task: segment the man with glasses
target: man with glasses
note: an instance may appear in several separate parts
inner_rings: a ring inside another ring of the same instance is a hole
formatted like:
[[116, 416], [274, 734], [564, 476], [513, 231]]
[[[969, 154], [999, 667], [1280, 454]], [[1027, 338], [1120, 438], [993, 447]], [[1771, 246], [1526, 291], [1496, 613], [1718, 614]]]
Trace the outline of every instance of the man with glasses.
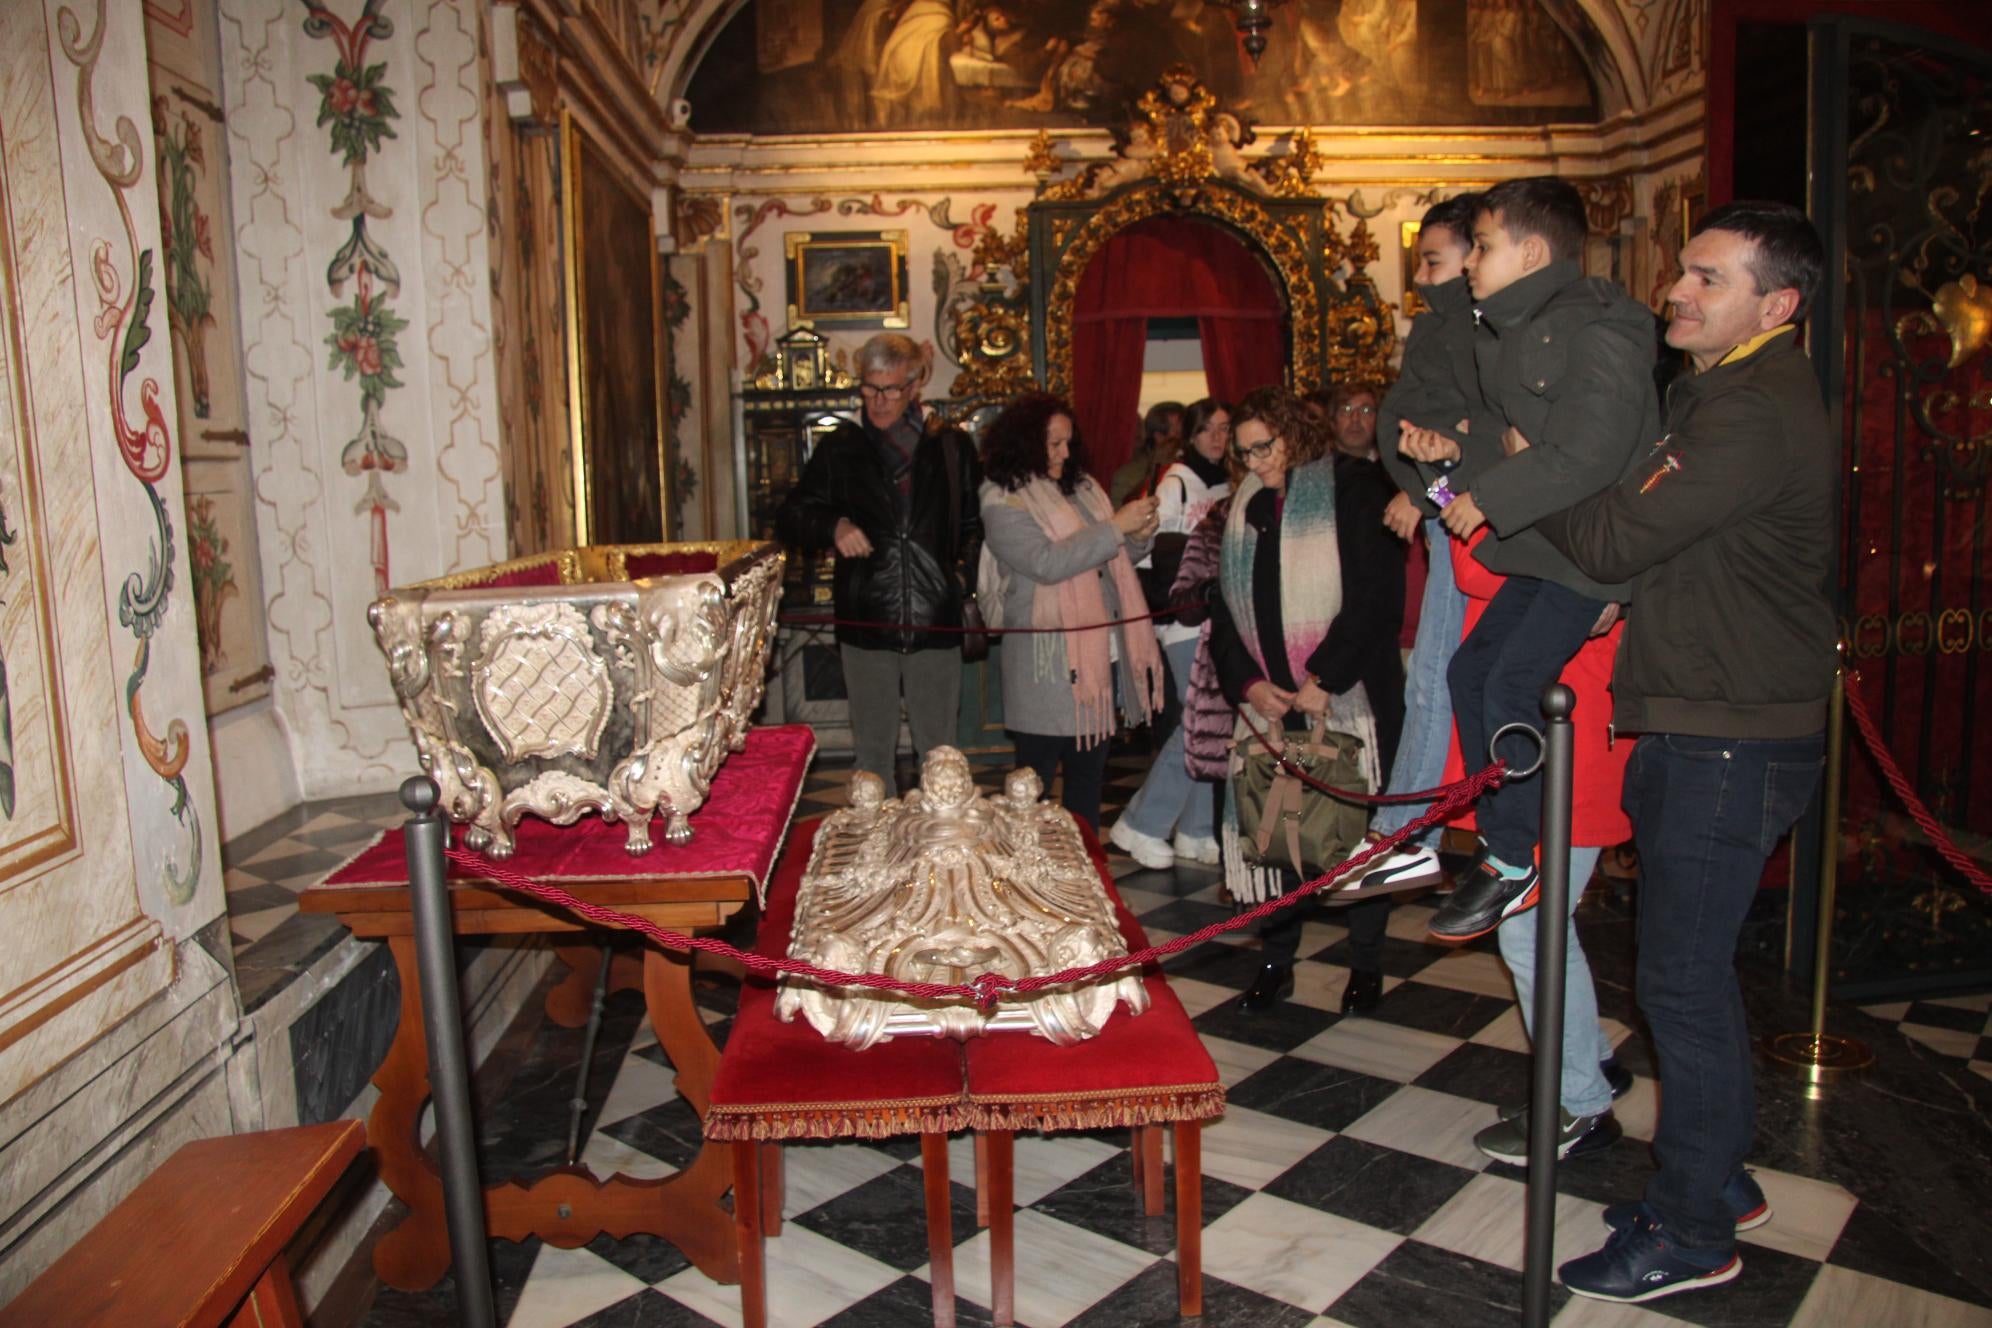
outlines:
[[811, 554], [830, 546], [837, 555], [833, 586], [836, 632], [848, 698], [856, 767], [881, 777], [890, 795], [896, 794], [895, 761], [902, 697], [917, 756], [953, 740], [961, 686], [960, 635], [922, 629], [960, 627], [962, 595], [980, 549], [979, 465], [968, 435], [925, 414], [917, 401], [927, 365], [919, 345], [902, 334], [884, 333], [867, 340], [858, 355], [862, 407], [860, 423], [845, 423], [819, 441], [780, 514], [777, 527], [786, 542]]

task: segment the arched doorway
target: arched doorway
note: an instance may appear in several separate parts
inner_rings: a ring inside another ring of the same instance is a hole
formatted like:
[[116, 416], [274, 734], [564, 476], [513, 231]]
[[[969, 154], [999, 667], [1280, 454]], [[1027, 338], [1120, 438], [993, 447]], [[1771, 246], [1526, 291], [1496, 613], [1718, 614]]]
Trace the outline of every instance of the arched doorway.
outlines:
[[1079, 279], [1072, 312], [1072, 401], [1095, 473], [1105, 480], [1138, 443], [1138, 410], [1144, 353], [1154, 319], [1195, 319], [1208, 395], [1233, 402], [1252, 388], [1286, 381], [1292, 340], [1286, 300], [1272, 271], [1256, 247], [1232, 229], [1192, 215], [1148, 217], [1117, 232], [1095, 253]]

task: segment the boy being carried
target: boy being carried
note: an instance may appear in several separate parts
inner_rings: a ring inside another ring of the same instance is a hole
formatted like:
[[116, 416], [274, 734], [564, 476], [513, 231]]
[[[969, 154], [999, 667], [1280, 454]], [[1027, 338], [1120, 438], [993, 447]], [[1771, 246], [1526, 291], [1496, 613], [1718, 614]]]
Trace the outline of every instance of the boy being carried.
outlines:
[[[1532, 528], [1536, 522], [1611, 486], [1660, 431], [1652, 374], [1656, 345], [1652, 313], [1608, 280], [1582, 277], [1579, 261], [1587, 228], [1582, 200], [1573, 186], [1551, 176], [1504, 182], [1483, 195], [1474, 222], [1474, 245], [1465, 262], [1479, 327], [1473, 351], [1488, 416], [1471, 420], [1470, 435], [1495, 437], [1512, 428], [1531, 445], [1459, 483], [1441, 518], [1455, 537], [1466, 538], [1485, 523], [1494, 533], [1475, 550], [1480, 563], [1508, 578], [1452, 660], [1448, 676], [1461, 747], [1469, 768], [1477, 764], [1492, 735], [1509, 723], [1540, 724], [1540, 696], [1589, 635], [1610, 626], [1628, 587], [1590, 579]], [[1539, 789], [1508, 783], [1483, 796], [1476, 813], [1485, 850], [1482, 862], [1432, 919], [1436, 938], [1465, 941], [1487, 933], [1538, 900]], [[1415, 461], [1442, 464], [1460, 458], [1460, 444], [1438, 432], [1405, 426], [1400, 448]], [[1501, 753], [1518, 766], [1533, 760], [1525, 740], [1512, 739]]]

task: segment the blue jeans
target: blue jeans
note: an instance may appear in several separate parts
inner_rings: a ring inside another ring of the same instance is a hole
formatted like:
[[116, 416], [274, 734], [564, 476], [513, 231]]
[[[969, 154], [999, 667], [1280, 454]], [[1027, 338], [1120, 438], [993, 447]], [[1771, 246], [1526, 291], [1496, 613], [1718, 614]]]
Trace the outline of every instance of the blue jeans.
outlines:
[[[1605, 604], [1551, 581], [1518, 575], [1507, 578], [1454, 656], [1448, 674], [1465, 770], [1470, 774], [1486, 763], [1489, 739], [1505, 725], [1520, 722], [1542, 731], [1541, 694], [1582, 646]], [[1475, 814], [1480, 836], [1489, 853], [1510, 867], [1527, 867], [1540, 834], [1540, 782], [1525, 779], [1496, 785], [1479, 799]], [[1534, 762], [1538, 748], [1524, 737], [1512, 734], [1500, 745], [1500, 754], [1521, 770]], [[1603, 697], [1579, 698], [1579, 704], [1604, 705]]]
[[[1452, 569], [1450, 535], [1436, 517], [1424, 520], [1431, 565], [1422, 596], [1419, 623], [1408, 664], [1405, 696], [1406, 719], [1384, 792], [1399, 794], [1438, 786], [1443, 778], [1453, 730], [1451, 696], [1447, 681], [1448, 668], [1460, 643], [1467, 597], [1457, 589]], [[1422, 814], [1431, 804], [1384, 805], [1372, 817], [1371, 830], [1383, 835], [1394, 834]], [[1425, 846], [1434, 846], [1442, 828], [1434, 825], [1408, 843]]]
[[[1573, 921], [1567, 923], [1564, 1015], [1560, 1096], [1563, 1109], [1574, 1116], [1597, 1115], [1611, 1106], [1611, 1088], [1600, 1067], [1613, 1051], [1600, 1026], [1595, 985]], [[1513, 978], [1525, 1027], [1533, 1040], [1533, 1029], [1538, 916], [1533, 910], [1507, 919], [1498, 930], [1499, 948]], [[1572, 917], [1603, 850], [1598, 847], [1572, 847], [1570, 854], [1570, 908]]]
[[[1169, 735], [1143, 783], [1122, 813], [1137, 832], [1167, 841], [1173, 833], [1192, 838], [1213, 837], [1214, 800], [1210, 786], [1191, 778], [1186, 765], [1184, 727], [1179, 722]], [[1195, 637], [1165, 646], [1168, 663], [1180, 702], [1186, 699], [1197, 642]]]
[[1822, 734], [1778, 741], [1651, 734], [1640, 738], [1626, 769], [1623, 803], [1633, 822], [1640, 863], [1637, 994], [1652, 1035], [1664, 1092], [1653, 1146], [1659, 1167], [1644, 1196], [1682, 1246], [1727, 1249], [1733, 1244], [1733, 1215], [1723, 1203], [1722, 1190], [1752, 1148], [1754, 1129], [1753, 1053], [1734, 960], [1738, 936], [1770, 853], [1809, 803], [1824, 763]]

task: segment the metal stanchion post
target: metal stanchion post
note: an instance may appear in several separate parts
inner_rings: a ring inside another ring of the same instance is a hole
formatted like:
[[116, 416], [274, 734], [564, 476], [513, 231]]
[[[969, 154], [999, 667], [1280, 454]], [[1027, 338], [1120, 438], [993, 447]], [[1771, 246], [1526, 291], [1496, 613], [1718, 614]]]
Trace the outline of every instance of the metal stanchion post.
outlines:
[[1569, 862], [1572, 821], [1574, 692], [1563, 684], [1552, 684], [1543, 691], [1541, 706], [1545, 718], [1540, 856], [1540, 896], [1536, 911], [1536, 945], [1533, 1023], [1533, 1076], [1530, 1106], [1523, 1323], [1529, 1328], [1543, 1328], [1549, 1321], [1555, 1226], [1557, 1146], [1559, 1134], [1566, 963], [1570, 889]]
[[458, 1318], [468, 1328], [495, 1328], [496, 1320], [486, 1241], [485, 1216], [470, 1103], [470, 1076], [464, 1041], [450, 901], [447, 892], [444, 850], [448, 830], [445, 820], [436, 814], [440, 791], [426, 775], [404, 780], [399, 795], [412, 815], [404, 831], [432, 1098], [435, 1107], [449, 1237], [458, 1298]]
[[1765, 1043], [1765, 1055], [1775, 1064], [1809, 1082], [1809, 1095], [1816, 1096], [1826, 1079], [1862, 1072], [1873, 1064], [1874, 1054], [1865, 1044], [1853, 1038], [1826, 1034], [1825, 1009], [1831, 976], [1831, 940], [1834, 921], [1839, 850], [1840, 790], [1844, 742], [1845, 668], [1836, 671], [1829, 707], [1824, 778], [1824, 806], [1810, 1031], [1775, 1035]]

